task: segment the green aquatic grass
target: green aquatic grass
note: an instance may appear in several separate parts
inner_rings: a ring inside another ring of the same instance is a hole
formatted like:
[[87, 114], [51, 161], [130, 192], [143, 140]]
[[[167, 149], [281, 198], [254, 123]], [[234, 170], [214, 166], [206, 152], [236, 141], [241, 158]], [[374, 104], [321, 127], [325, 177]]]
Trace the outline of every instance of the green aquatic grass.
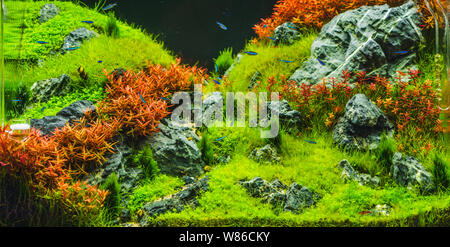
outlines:
[[[398, 186], [390, 186], [376, 189], [360, 185], [354, 182], [346, 183], [340, 178], [341, 170], [335, 166], [344, 158], [351, 160], [358, 154], [345, 153], [330, 145], [330, 135], [317, 135], [305, 136], [306, 139], [314, 139], [318, 144], [310, 144], [298, 137], [287, 135], [282, 139], [282, 164], [265, 165], [259, 164], [247, 158], [247, 151], [236, 149], [235, 156], [229, 164], [216, 166], [207, 174], [210, 178], [210, 190], [198, 198], [201, 206], [194, 209], [190, 208], [180, 213], [168, 213], [151, 220], [153, 225], [176, 226], [350, 226], [385, 225], [389, 226], [445, 224], [449, 217], [436, 212], [447, 211], [450, 207], [450, 193], [442, 193], [425, 197]], [[257, 176], [267, 180], [279, 179], [288, 185], [294, 182], [307, 187], [323, 196], [318, 202], [317, 206], [306, 210], [300, 215], [284, 212], [277, 213], [270, 205], [262, 203], [260, 199], [250, 197], [238, 183], [242, 179], [251, 179]], [[382, 204], [387, 204], [393, 207], [391, 216], [386, 217], [365, 216], [358, 214]], [[416, 222], [419, 218], [423, 222]]]
[[[29, 84], [43, 79], [59, 77], [63, 73], [68, 74], [72, 79], [73, 85], [81, 87], [88, 85], [97, 85], [105, 80], [104, 70], [110, 72], [115, 69], [120, 67], [133, 70], [145, 67], [149, 62], [153, 64], [161, 64], [167, 66], [174, 62], [174, 58], [164, 49], [162, 44], [157, 42], [149, 36], [141, 39], [121, 38], [114, 39], [109, 37], [102, 36], [92, 39], [84, 44], [82, 48], [56, 57], [50, 57], [42, 62], [43, 67], [28, 67], [23, 76]], [[77, 70], [81, 65], [88, 74], [89, 78], [87, 82], [81, 79]]]
[[[279, 79], [281, 75], [289, 76], [294, 73], [297, 68], [301, 66], [304, 61], [310, 56], [310, 48], [317, 35], [317, 33], [311, 31], [310, 33], [305, 33], [302, 39], [290, 46], [282, 45], [275, 47], [267, 43], [263, 43], [255, 44], [249, 43], [243, 51], [253, 51], [259, 54], [255, 56], [245, 54], [240, 63], [235, 66], [228, 78], [232, 83], [231, 87], [233, 92], [245, 92], [248, 90], [249, 82], [256, 71], [259, 71], [262, 75], [263, 80], [262, 84], [263, 86], [268, 77], [273, 76]], [[210, 86], [206, 91], [213, 91], [216, 89]], [[291, 63], [286, 63], [279, 60], [293, 61]]]

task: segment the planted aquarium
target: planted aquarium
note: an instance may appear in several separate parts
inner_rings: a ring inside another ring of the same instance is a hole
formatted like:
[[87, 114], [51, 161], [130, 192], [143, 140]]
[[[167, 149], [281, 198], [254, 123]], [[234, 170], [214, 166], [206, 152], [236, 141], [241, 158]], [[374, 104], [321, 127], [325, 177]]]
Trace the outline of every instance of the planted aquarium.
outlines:
[[212, 1], [208, 0], [129, 1], [89, 0], [65, 1], [1, 0], [0, 73], [1, 98], [0, 119], [0, 226], [11, 227], [367, 227], [450, 226], [450, 153], [449, 149], [450, 113], [450, 3], [445, 0], [245, 0]]

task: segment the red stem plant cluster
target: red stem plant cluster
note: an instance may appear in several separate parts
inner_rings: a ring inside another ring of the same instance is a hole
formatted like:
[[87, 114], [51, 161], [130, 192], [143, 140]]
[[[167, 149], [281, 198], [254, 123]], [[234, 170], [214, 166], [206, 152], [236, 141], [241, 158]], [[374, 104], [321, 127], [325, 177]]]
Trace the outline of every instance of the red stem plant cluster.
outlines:
[[[406, 2], [406, 0], [342, 0], [338, 1], [334, 0], [279, 0], [274, 7], [274, 11], [271, 17], [261, 20], [261, 22], [253, 27], [260, 39], [268, 37], [272, 35], [276, 27], [288, 21], [290, 21], [304, 28], [308, 28], [321, 29], [323, 25], [327, 23], [336, 16], [346, 11], [358, 8], [362, 6], [369, 6], [387, 4], [391, 6], [398, 6]], [[420, 11], [424, 16], [424, 28], [428, 28], [434, 26], [434, 21], [430, 13], [426, 7], [424, 1], [420, 1]], [[445, 6], [446, 0], [438, 0]], [[433, 0], [429, 3], [434, 6]]]
[[128, 71], [122, 76], [117, 76], [113, 73], [109, 74], [105, 72], [108, 80], [106, 84], [108, 95], [99, 105], [98, 116], [88, 113], [86, 117], [72, 124], [56, 130], [51, 137], [42, 136], [40, 132], [33, 129], [28, 137], [23, 140], [13, 139], [7, 131], [7, 127], [0, 129], [0, 172], [5, 172], [10, 176], [26, 181], [28, 185], [37, 196], [44, 196], [57, 199], [68, 213], [86, 216], [97, 215], [100, 211], [108, 192], [78, 180], [85, 174], [104, 163], [106, 155], [112, 153], [114, 144], [113, 139], [119, 132], [135, 136], [148, 136], [157, 131], [157, 127], [161, 119], [169, 114], [168, 109], [168, 103], [161, 97], [168, 97], [175, 92], [189, 89], [193, 83], [201, 83], [207, 76], [205, 70], [195, 67], [181, 65], [179, 60], [169, 68], [158, 65], [150, 65], [147, 70], [135, 72]]
[[[302, 84], [292, 81], [287, 81], [284, 77], [279, 84], [282, 97], [291, 102], [295, 102], [298, 109], [306, 118], [307, 122], [314, 124], [321, 125], [325, 124], [327, 128], [331, 128], [335, 126], [341, 116], [343, 116], [347, 102], [355, 95], [360, 93], [364, 94], [377, 104], [396, 126], [399, 134], [410, 134], [406, 132], [415, 132], [414, 138], [422, 134], [430, 134], [434, 135], [443, 132], [442, 121], [439, 120], [440, 110], [437, 103], [438, 97], [435, 89], [438, 85], [433, 85], [433, 81], [422, 79], [419, 71], [411, 70], [406, 74], [400, 72], [393, 82], [384, 77], [377, 76], [373, 77], [368, 77], [365, 72], [351, 73], [344, 71], [342, 77], [338, 79], [331, 78], [330, 80], [314, 85]], [[428, 146], [427, 151], [430, 151], [429, 143], [423, 145]], [[413, 141], [422, 142], [419, 139]]]

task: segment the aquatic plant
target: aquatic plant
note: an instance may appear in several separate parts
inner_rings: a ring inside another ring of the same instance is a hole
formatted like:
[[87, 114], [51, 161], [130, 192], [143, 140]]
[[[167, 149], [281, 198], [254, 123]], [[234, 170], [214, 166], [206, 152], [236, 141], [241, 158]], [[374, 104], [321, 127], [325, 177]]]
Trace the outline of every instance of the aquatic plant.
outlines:
[[109, 74], [105, 71], [108, 81], [105, 86], [108, 94], [104, 101], [100, 103], [100, 112], [123, 119], [121, 122], [123, 131], [128, 135], [135, 136], [148, 136], [158, 131], [157, 127], [160, 120], [169, 114], [167, 101], [163, 99], [169, 97], [176, 92], [188, 90], [194, 84], [201, 84], [207, 76], [205, 70], [195, 67], [189, 67], [185, 65], [180, 65], [180, 59], [168, 68], [161, 65], [153, 65], [149, 63], [148, 68], [143, 71], [136, 72], [128, 71], [121, 76], [116, 76], [114, 72]]
[[433, 159], [433, 165], [432, 169], [433, 181], [436, 188], [440, 191], [444, 191], [448, 189], [450, 185], [450, 177], [448, 165], [441, 156], [440, 154], [436, 153], [435, 152]]
[[109, 193], [106, 197], [104, 204], [104, 208], [106, 212], [108, 221], [112, 221], [118, 218], [120, 214], [121, 193], [120, 195], [120, 193], [121, 187], [119, 183], [118, 176], [114, 173], [112, 173], [101, 186], [104, 190], [108, 191]]
[[[264, 19], [258, 24], [254, 26], [254, 29], [259, 38], [267, 38], [272, 34], [276, 27], [288, 21], [290, 21], [298, 25], [303, 28], [312, 28], [319, 29], [333, 18], [343, 12], [365, 6], [388, 4], [392, 6], [398, 6], [407, 1], [403, 0], [344, 0], [340, 1], [326, 0], [317, 1], [303, 0], [279, 0], [274, 7], [274, 11], [271, 17]], [[433, 18], [428, 10], [427, 10], [424, 2], [420, 0], [420, 10], [425, 16], [424, 20], [425, 28], [433, 26]], [[444, 0], [438, 0], [442, 2]]]
[[220, 55], [213, 61], [215, 61], [215, 65], [217, 69], [216, 73], [221, 76], [224, 75], [227, 70], [231, 67], [234, 62], [233, 50], [231, 46], [230, 48], [227, 48], [220, 52]]
[[213, 165], [214, 163], [214, 153], [208, 132], [206, 131], [205, 130], [202, 134], [202, 136], [199, 144], [199, 148], [201, 152], [201, 157], [205, 165]]
[[120, 36], [120, 30], [114, 12], [110, 12], [109, 14], [108, 12], [108, 18], [104, 29], [107, 36], [114, 38], [119, 38]]
[[389, 173], [391, 167], [393, 163], [393, 159], [394, 155], [397, 150], [394, 140], [386, 135], [386, 134], [381, 135], [381, 140], [379, 144], [377, 149], [375, 151], [375, 156], [377, 161], [381, 166], [386, 174]]
[[150, 145], [145, 145], [138, 153], [133, 156], [133, 163], [137, 165], [141, 168], [143, 169], [145, 177], [151, 180], [153, 179], [159, 174], [160, 170], [158, 166], [158, 164], [154, 158], [153, 153], [153, 152]]

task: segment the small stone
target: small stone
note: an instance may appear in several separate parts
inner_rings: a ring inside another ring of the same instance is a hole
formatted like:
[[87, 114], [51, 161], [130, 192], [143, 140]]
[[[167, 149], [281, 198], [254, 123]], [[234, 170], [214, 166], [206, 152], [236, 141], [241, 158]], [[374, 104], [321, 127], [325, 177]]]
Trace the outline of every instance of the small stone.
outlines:
[[60, 10], [59, 9], [56, 5], [52, 4], [45, 4], [41, 10], [40, 13], [39, 21], [42, 23], [45, 23], [59, 14]]
[[393, 164], [390, 172], [395, 181], [400, 185], [410, 188], [419, 187], [420, 190], [426, 193], [431, 193], [434, 189], [431, 175], [415, 157], [407, 156], [397, 152], [393, 158]]
[[279, 157], [277, 152], [275, 148], [274, 148], [269, 144], [262, 148], [253, 150], [252, 152], [248, 158], [251, 159], [255, 160], [256, 162], [269, 164], [272, 163], [276, 163], [281, 161], [281, 158]]

